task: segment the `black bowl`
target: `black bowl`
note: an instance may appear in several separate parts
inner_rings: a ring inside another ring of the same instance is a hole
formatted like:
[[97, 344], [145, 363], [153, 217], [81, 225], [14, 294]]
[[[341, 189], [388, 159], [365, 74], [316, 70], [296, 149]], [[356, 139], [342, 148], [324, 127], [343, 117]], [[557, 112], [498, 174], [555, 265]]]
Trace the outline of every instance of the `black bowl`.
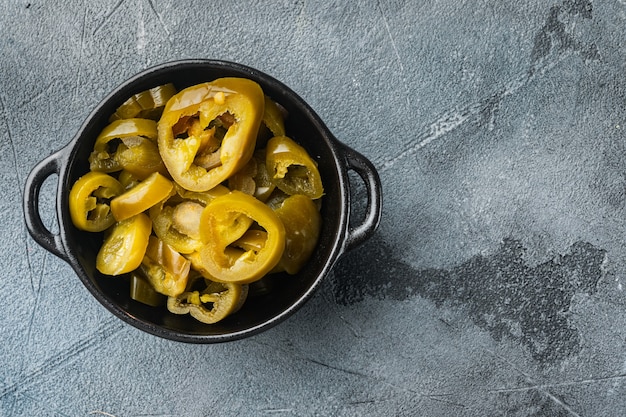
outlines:
[[[382, 194], [380, 179], [374, 167], [366, 158], [337, 140], [306, 102], [284, 84], [259, 71], [236, 63], [208, 60], [186, 60], [167, 63], [147, 70], [131, 78], [116, 89], [97, 106], [69, 144], [40, 162], [31, 172], [26, 183], [23, 203], [27, 228], [33, 239], [46, 249], [70, 264], [86, 287], [101, 304], [122, 320], [146, 332], [172, 340], [197, 343], [212, 343], [238, 339], [255, 334], [277, 324], [291, 315], [308, 300], [341, 255], [364, 241], [376, 230], [381, 216]], [[95, 258], [102, 241], [102, 235], [83, 232], [75, 228], [71, 221], [68, 206], [68, 194], [74, 182], [89, 170], [88, 158], [98, 134], [107, 123], [109, 117], [123, 101], [135, 93], [172, 81], [178, 89], [226, 76], [244, 77], [258, 82], [266, 94], [287, 109], [286, 132], [303, 146], [318, 163], [325, 189], [321, 214], [323, 221], [319, 244], [308, 264], [296, 276], [274, 278], [277, 284], [268, 292], [248, 299], [241, 310], [215, 325], [202, 324], [191, 317], [171, 314], [164, 308], [148, 307], [129, 298], [128, 281], [120, 277], [103, 276], [95, 269]], [[52, 174], [58, 174], [56, 209], [60, 233], [52, 233], [44, 226], [39, 213], [39, 193], [44, 180]], [[363, 220], [355, 227], [350, 226], [351, 204], [350, 182], [348, 176], [350, 169], [360, 175], [367, 189], [367, 210]]]

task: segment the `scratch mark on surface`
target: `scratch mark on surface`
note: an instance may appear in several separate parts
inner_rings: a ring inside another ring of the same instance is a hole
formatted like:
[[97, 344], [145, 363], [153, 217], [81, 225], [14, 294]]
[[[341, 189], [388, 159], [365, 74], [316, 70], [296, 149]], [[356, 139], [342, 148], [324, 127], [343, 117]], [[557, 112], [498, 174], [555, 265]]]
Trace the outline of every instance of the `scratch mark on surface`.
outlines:
[[88, 413], [91, 415], [101, 415], [109, 417], [117, 417], [113, 414], [102, 411], [95, 410]]
[[51, 412], [57, 415], [64, 417], [69, 417], [69, 415], [60, 411], [61, 410], [55, 409], [51, 409], [49, 404], [40, 404], [42, 403], [41, 399], [39, 399], [30, 395], [24, 393], [20, 393], [19, 396], [30, 401], [31, 402], [36, 405], [41, 409], [42, 408], [46, 411], [46, 415]]
[[391, 388], [396, 392], [401, 391], [418, 397], [459, 407], [464, 408], [464, 404], [459, 403], [442, 398], [452, 395], [448, 393], [424, 393], [405, 387], [400, 386], [393, 384], [386, 380], [361, 372], [335, 366], [310, 358], [301, 358], [309, 362], [333, 370], [367, 379], [374, 379]]
[[81, 47], [80, 54], [81, 52], [81, 57], [82, 59], [82, 54], [84, 50], [85, 41], [86, 23], [87, 8], [85, 7], [84, 6], [84, 1], [83, 4], [83, 12], [81, 26], [80, 47]]
[[138, 11], [139, 16], [138, 17], [137, 42], [136, 47], [138, 52], [141, 53], [145, 49], [146, 43], [146, 35], [145, 24], [143, 16], [143, 4], [140, 0], [139, 4]]
[[[15, 172], [19, 184], [22, 184], [22, 180], [21, 175], [18, 168], [18, 159], [17, 152], [10, 123], [7, 115], [5, 102], [4, 97], [0, 94], [0, 110], [2, 111], [2, 115], [6, 128], [7, 135], [8, 137], [12, 152]], [[20, 188], [20, 193], [22, 193], [21, 185]]]
[[83, 64], [83, 57], [85, 46], [86, 17], [87, 9], [83, 3], [83, 12], [81, 28], [80, 46], [77, 69], [76, 82], [74, 92], [73, 102], [76, 102], [76, 99], [79, 93], [81, 80], [81, 75], [82, 75], [81, 71]]
[[489, 130], [493, 130], [495, 123], [493, 115], [505, 98], [514, 94], [535, 79], [538, 74], [544, 74], [555, 66], [569, 55], [564, 53], [555, 61], [549, 61], [535, 66], [541, 70], [520, 72], [518, 76], [507, 82], [503, 88], [480, 100], [462, 107], [447, 111], [419, 133], [416, 138], [396, 155], [382, 163], [381, 172], [390, 169], [400, 160], [415, 154], [424, 147], [452, 132], [469, 121], [479, 124], [486, 122], [486, 126]]
[[[281, 352], [282, 355], [289, 355], [298, 360], [313, 364], [334, 371], [340, 372], [344, 374], [375, 381], [390, 388], [394, 394], [408, 394], [413, 402], [420, 402], [426, 399], [458, 407], [464, 408], [465, 405], [446, 399], [446, 397], [454, 396], [454, 393], [423, 393], [407, 387], [397, 385], [390, 382], [383, 378], [346, 368], [332, 365], [309, 357], [305, 357], [298, 355], [294, 355], [293, 351], [285, 349], [283, 344], [275, 344], [263, 343], [257, 340], [252, 340], [253, 343], [257, 344], [269, 349], [273, 352]], [[380, 402], [381, 400], [372, 399], [376, 402]]]
[[18, 377], [16, 381], [6, 385], [0, 389], [0, 401], [7, 396], [16, 394], [41, 381], [46, 376], [61, 369], [83, 354], [95, 348], [111, 337], [123, 330], [124, 328], [119, 320], [111, 317], [101, 323], [98, 329], [88, 337], [79, 340], [65, 349], [62, 350], [51, 357], [42, 365], [36, 368], [32, 372]]
[[295, 411], [293, 408], [276, 408], [272, 409], [266, 409], [260, 410], [268, 414], [287, 413], [291, 413]]
[[303, 358], [307, 361], [324, 367], [344, 373], [361, 377], [368, 377], [368, 375], [355, 371], [330, 365], [320, 361], [314, 359], [308, 358]]
[[159, 21], [161, 26], [165, 32], [167, 36], [167, 39], [170, 44], [172, 43], [171, 36], [171, 34], [161, 15], [157, 10], [154, 4], [154, 0], [147, 0], [150, 7], [154, 14], [155, 14]]
[[125, 0], [119, 0], [109, 12], [103, 19], [101, 23], [95, 28], [92, 34], [94, 36], [102, 29], [112, 16], [121, 6], [123, 4]]
[[535, 389], [541, 393], [575, 417], [581, 417], [578, 413], [573, 410], [570, 406], [551, 393], [548, 389], [552, 387], [537, 384], [531, 376], [518, 367], [512, 362], [486, 347], [482, 345], [482, 348], [494, 357], [498, 359], [520, 375], [522, 375], [528, 384], [530, 384], [528, 389]]
[[48, 96], [53, 87], [56, 85], [56, 81], [51, 81], [43, 90], [36, 94], [30, 97], [26, 100], [16, 106], [19, 110], [31, 103], [35, 102], [41, 98]]
[[410, 108], [411, 105], [410, 96], [408, 88], [406, 88], [407, 83], [405, 77], [405, 71], [402, 59], [401, 58], [394, 38], [391, 31], [387, 17], [381, 4], [380, 0], [377, 1], [377, 6], [381, 15], [386, 31], [391, 43], [392, 48], [395, 54], [400, 67], [401, 72], [404, 84], [405, 84], [405, 91], [407, 104]]
[[427, 130], [418, 136], [416, 144], [404, 149], [403, 151], [383, 163], [380, 169], [382, 171], [386, 171], [402, 159], [407, 157], [416, 153], [421, 149], [450, 132], [454, 130], [468, 120], [471, 115], [471, 109], [468, 108], [464, 109], [458, 109], [447, 112], [431, 123]]
[[388, 400], [390, 399], [368, 399], [364, 400], [358, 400], [349, 402], [348, 404], [353, 405], [373, 404], [380, 402], [390, 401]]
[[[46, 266], [47, 261], [49, 252], [45, 252], [42, 263], [42, 268], [39, 276], [37, 288], [32, 288], [35, 293], [34, 306], [30, 309], [31, 311], [28, 325], [26, 338], [27, 344], [31, 341], [32, 328], [34, 323], [34, 319], [36, 315], [40, 298], [43, 277]], [[32, 278], [31, 283], [32, 285]]]
[[140, 414], [133, 414], [133, 417], [180, 417], [180, 416], [176, 414], [172, 414], [168, 413], [166, 414], [159, 413], [144, 413]]
[[401, 70], [404, 72], [404, 68], [403, 63], [401, 58], [394, 38], [391, 32], [389, 24], [383, 8], [379, 0], [377, 3], [378, 8], [381, 14], [384, 25], [388, 36], [397, 59]]
[[389, 169], [399, 161], [418, 152], [422, 148], [452, 132], [465, 123], [469, 121], [483, 122], [488, 120], [488, 128], [492, 131], [494, 124], [493, 116], [503, 99], [514, 94], [529, 82], [534, 77], [525, 71], [507, 83], [498, 91], [485, 98], [461, 108], [455, 108], [444, 113], [440, 116], [418, 135], [416, 139], [398, 154], [383, 163], [381, 169], [383, 171]]
[[499, 393], [522, 392], [533, 390], [539, 390], [563, 387], [587, 385], [606, 382], [612, 382], [626, 379], [626, 374], [620, 374], [616, 375], [601, 377], [556, 383], [541, 384], [519, 387], [501, 388], [490, 390], [491, 393]]
[[355, 326], [345, 319], [338, 309], [337, 303], [331, 301], [330, 297], [326, 290], [321, 292], [321, 293], [324, 300], [327, 304], [333, 311], [336, 317], [338, 317], [341, 322], [345, 325], [355, 338], [360, 338], [361, 336], [360, 332], [355, 328]]

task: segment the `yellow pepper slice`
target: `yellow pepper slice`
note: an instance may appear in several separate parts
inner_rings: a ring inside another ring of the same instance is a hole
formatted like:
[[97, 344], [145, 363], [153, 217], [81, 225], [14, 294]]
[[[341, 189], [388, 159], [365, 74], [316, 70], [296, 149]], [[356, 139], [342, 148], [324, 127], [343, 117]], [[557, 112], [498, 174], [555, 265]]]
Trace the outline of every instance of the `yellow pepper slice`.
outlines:
[[141, 263], [147, 248], [152, 226], [151, 221], [146, 214], [142, 213], [117, 223], [111, 228], [110, 232], [105, 239], [96, 257], [96, 268], [102, 273], [108, 275], [120, 275], [135, 270]]
[[118, 196], [124, 192], [123, 186], [114, 178], [107, 174], [99, 172], [89, 172], [77, 180], [70, 191], [69, 200], [70, 215], [73, 223], [79, 229], [91, 232], [99, 232], [108, 228], [114, 224], [115, 220], [110, 208], [110, 200]]
[[267, 96], [265, 96], [265, 108], [263, 118], [263, 123], [270, 131], [274, 136], [285, 136], [285, 130], [283, 116], [282, 112], [280, 108], [277, 103]]
[[93, 150], [89, 157], [90, 168], [92, 171], [111, 172], [115, 172], [124, 169], [117, 157], [118, 152], [128, 148], [122, 142], [123, 139], [135, 137], [143, 137], [155, 141], [157, 137], [157, 124], [153, 120], [133, 118], [114, 121], [104, 128], [96, 139]]
[[[258, 280], [275, 267], [280, 260], [285, 247], [285, 229], [279, 218], [269, 207], [250, 195], [237, 191], [217, 198], [204, 209], [201, 219], [201, 237], [205, 244], [200, 251], [201, 266], [217, 281], [222, 282], [249, 283]], [[252, 221], [265, 231], [267, 237], [259, 249], [237, 247], [236, 243], [246, 232]]]
[[145, 179], [154, 172], [158, 172], [164, 175], [168, 175], [167, 170], [162, 160], [155, 141], [139, 136], [134, 136], [121, 139], [122, 144], [115, 155], [115, 159], [122, 169], [129, 172], [139, 179]]
[[[206, 191], [221, 183], [246, 164], [254, 152], [256, 137], [263, 116], [264, 106], [264, 96], [261, 87], [254, 81], [241, 78], [222, 78], [184, 89], [169, 100], [158, 123], [158, 145], [161, 156], [172, 178], [183, 187], [192, 191]], [[214, 141], [214, 134], [203, 134], [212, 128], [209, 124], [225, 115], [232, 116], [232, 123], [228, 127], [217, 151], [214, 150], [215, 144], [208, 146], [207, 141]], [[198, 158], [204, 159], [203, 150], [205, 146], [220, 158], [208, 165], [195, 163]]]
[[168, 197], [172, 192], [174, 188], [172, 182], [157, 172], [155, 172], [146, 179], [111, 201], [111, 210], [115, 218], [119, 221], [129, 218], [150, 208]]
[[256, 185], [255, 178], [258, 170], [256, 158], [254, 156], [237, 172], [228, 178], [228, 188], [231, 190], [237, 190], [250, 195], [255, 195], [256, 191]]
[[266, 149], [266, 166], [272, 180], [278, 188], [289, 195], [302, 194], [313, 199], [317, 199], [323, 196], [324, 191], [320, 174], [316, 163], [302, 146], [298, 144], [290, 138], [285, 136], [277, 136], [269, 140]]
[[285, 199], [280, 206], [275, 209], [276, 213], [285, 227], [286, 233], [286, 241], [285, 250], [277, 267], [284, 270], [289, 274], [295, 274], [300, 271], [304, 264], [308, 261], [317, 245], [321, 226], [321, 216], [315, 203], [308, 197], [298, 194]]
[[119, 173], [118, 178], [118, 180], [125, 190], [128, 190], [139, 184], [140, 180], [140, 179], [128, 171], [124, 170], [123, 170]]
[[186, 288], [190, 270], [191, 263], [171, 247], [155, 236], [150, 236], [148, 245], [145, 252], [145, 256], [141, 262], [141, 270], [157, 292], [169, 296], [177, 296], [183, 293]]
[[268, 172], [266, 164], [266, 153], [264, 148], [255, 152], [254, 156], [253, 156], [257, 163], [257, 168], [255, 176], [254, 175], [255, 189], [254, 196], [261, 201], [266, 202], [276, 187], [272, 181]]

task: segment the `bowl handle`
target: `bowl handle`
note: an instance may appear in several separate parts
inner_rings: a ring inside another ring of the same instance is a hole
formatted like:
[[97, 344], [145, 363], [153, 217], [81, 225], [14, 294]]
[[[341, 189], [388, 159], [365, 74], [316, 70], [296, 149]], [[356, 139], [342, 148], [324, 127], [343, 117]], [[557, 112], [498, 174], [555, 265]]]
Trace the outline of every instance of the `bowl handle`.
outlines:
[[382, 211], [382, 187], [379, 175], [372, 163], [365, 157], [353, 149], [347, 146], [342, 144], [343, 149], [343, 153], [347, 161], [348, 169], [355, 171], [361, 178], [365, 184], [368, 197], [366, 213], [365, 217], [360, 225], [349, 228], [345, 246], [346, 250], [350, 250], [359, 245], [369, 238], [376, 230], [380, 222]]
[[52, 233], [44, 224], [41, 218], [39, 210], [39, 195], [41, 187], [45, 179], [54, 174], [59, 174], [64, 158], [64, 149], [49, 156], [36, 165], [31, 172], [26, 180], [23, 204], [25, 220], [28, 231], [34, 240], [48, 251], [68, 262], [68, 257], [63, 246], [60, 235]]

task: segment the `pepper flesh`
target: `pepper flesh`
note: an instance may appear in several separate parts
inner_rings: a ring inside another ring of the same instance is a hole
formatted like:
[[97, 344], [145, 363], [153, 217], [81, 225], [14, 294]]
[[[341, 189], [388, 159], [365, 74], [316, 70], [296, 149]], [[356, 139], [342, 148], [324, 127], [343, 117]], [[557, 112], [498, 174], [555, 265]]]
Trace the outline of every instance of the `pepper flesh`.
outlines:
[[321, 198], [324, 192], [321, 177], [317, 165], [304, 148], [288, 137], [284, 136], [277, 136], [269, 140], [266, 149], [266, 165], [272, 181], [281, 190], [289, 195], [302, 194], [313, 199]]
[[119, 173], [118, 178], [118, 180], [125, 190], [128, 190], [139, 184], [140, 180], [140, 179], [128, 171], [124, 170], [123, 170]]
[[124, 192], [123, 186], [114, 178], [107, 174], [98, 172], [89, 172], [77, 180], [71, 188], [69, 198], [69, 206], [71, 218], [74, 225], [79, 229], [91, 232], [100, 232], [110, 227], [116, 222], [111, 210], [109, 201]]
[[[257, 133], [262, 119], [264, 108], [264, 98], [263, 91], [257, 83], [251, 80], [240, 78], [221, 78], [210, 82], [201, 84], [182, 90], [169, 100], [158, 124], [158, 145], [163, 160], [172, 178], [183, 187], [192, 191], [206, 191], [221, 183], [246, 164], [251, 157], [255, 147]], [[174, 129], [177, 124], [186, 117], [198, 118], [202, 132], [208, 128], [210, 122], [227, 113], [234, 117], [234, 122], [227, 130], [219, 148], [219, 165], [207, 169], [195, 163], [203, 142], [198, 135], [189, 134], [190, 124], [181, 135], [175, 135]]]
[[152, 219], [154, 232], [159, 238], [182, 254], [189, 254], [199, 250], [203, 244], [200, 238], [200, 219], [203, 208], [218, 196], [229, 192], [226, 187], [220, 185], [204, 193], [188, 191], [176, 186], [177, 195], [152, 207], [149, 211], [150, 218]]
[[141, 182], [134, 187], [117, 197], [111, 201], [111, 208], [113, 215], [118, 221], [126, 219], [147, 210], [169, 196], [174, 188], [173, 184], [166, 178], [157, 172], [155, 172], [145, 180]]
[[321, 216], [314, 202], [309, 198], [303, 195], [294, 195], [285, 199], [279, 207], [274, 210], [285, 227], [286, 233], [286, 240], [285, 249], [279, 263], [278, 268], [285, 270], [289, 274], [297, 274], [309, 259], [317, 245], [321, 224]]
[[186, 288], [190, 270], [191, 263], [171, 247], [155, 236], [150, 236], [143, 260], [141, 262], [141, 269], [144, 274], [157, 292], [169, 296], [177, 296], [183, 293]]
[[153, 173], [158, 172], [164, 175], [168, 175], [167, 170], [162, 160], [155, 141], [149, 139], [141, 136], [133, 136], [121, 139], [122, 145], [115, 154], [115, 158], [120, 167], [124, 170], [129, 172], [139, 179], [145, 179]]
[[133, 118], [114, 121], [104, 128], [96, 139], [93, 150], [89, 157], [90, 168], [92, 171], [111, 172], [121, 171], [123, 167], [117, 157], [118, 152], [125, 149], [127, 147], [121, 143], [123, 139], [133, 137], [143, 137], [154, 141], [157, 137], [157, 125], [155, 121], [145, 119]]
[[234, 174], [228, 179], [228, 187], [232, 190], [238, 190], [250, 195], [255, 195], [256, 191], [256, 183], [254, 178], [257, 174], [257, 162], [255, 157], [253, 156], [244, 167]]
[[257, 170], [253, 178], [255, 183], [255, 189], [254, 196], [261, 201], [265, 202], [270, 196], [274, 190], [275, 186], [271, 179], [266, 166], [266, 153], [264, 149], [255, 152], [254, 157], [256, 161]]
[[164, 107], [167, 102], [176, 92], [176, 88], [172, 83], [168, 83], [143, 91], [132, 96], [116, 109], [116, 112], [108, 119], [112, 122], [119, 119], [140, 118], [158, 120], [160, 117]]
[[263, 118], [263, 123], [271, 132], [275, 136], [285, 136], [285, 130], [283, 116], [282, 112], [280, 108], [276, 102], [267, 96], [265, 98], [265, 108]]
[[[201, 233], [202, 239], [205, 244], [200, 251], [201, 265], [216, 281], [224, 282], [249, 283], [258, 280], [275, 267], [282, 255], [285, 245], [285, 228], [276, 214], [267, 206], [253, 197], [238, 191], [232, 191], [231, 193], [217, 198], [204, 209], [201, 219]], [[260, 250], [246, 250], [231, 246], [247, 232], [251, 220], [261, 228], [265, 230], [267, 237]]]
[[117, 223], [113, 226], [104, 241], [96, 257], [96, 268], [102, 273], [108, 275], [120, 275], [135, 270], [141, 263], [147, 248], [152, 226], [151, 221], [146, 214], [141, 213], [137, 215]]
[[165, 304], [167, 298], [162, 294], [158, 293], [151, 284], [136, 271], [131, 273], [130, 282], [130, 297], [134, 300], [150, 306], [156, 307]]
[[213, 283], [202, 291], [191, 291], [183, 293], [176, 297], [169, 297], [167, 303], [167, 307], [169, 311], [175, 314], [189, 314], [199, 321], [208, 324], [212, 324], [222, 320], [239, 309], [247, 297], [248, 290], [248, 286], [234, 283]]

